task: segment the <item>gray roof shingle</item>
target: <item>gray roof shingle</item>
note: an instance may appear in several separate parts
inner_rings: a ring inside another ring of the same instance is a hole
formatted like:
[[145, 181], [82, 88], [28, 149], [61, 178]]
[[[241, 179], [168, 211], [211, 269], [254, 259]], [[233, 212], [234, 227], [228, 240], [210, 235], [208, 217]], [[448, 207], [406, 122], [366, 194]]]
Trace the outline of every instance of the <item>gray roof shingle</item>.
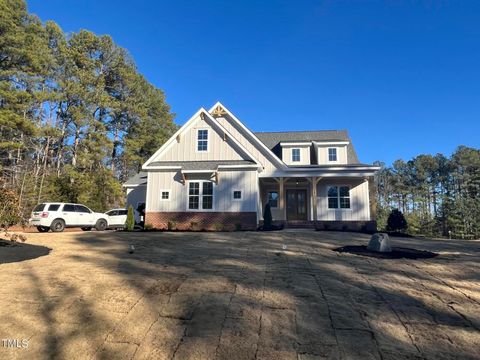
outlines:
[[254, 135], [279, 157], [281, 159], [281, 151], [280, 142], [291, 142], [314, 141], [320, 142], [339, 141], [348, 141], [349, 143], [347, 147], [348, 164], [355, 164], [359, 163], [358, 158], [347, 131], [345, 130], [322, 130], [318, 131], [298, 131], [276, 132], [254, 132]]
[[122, 185], [146, 185], [147, 181], [147, 173], [145, 172], [140, 172], [138, 173], [126, 180], [126, 182]]

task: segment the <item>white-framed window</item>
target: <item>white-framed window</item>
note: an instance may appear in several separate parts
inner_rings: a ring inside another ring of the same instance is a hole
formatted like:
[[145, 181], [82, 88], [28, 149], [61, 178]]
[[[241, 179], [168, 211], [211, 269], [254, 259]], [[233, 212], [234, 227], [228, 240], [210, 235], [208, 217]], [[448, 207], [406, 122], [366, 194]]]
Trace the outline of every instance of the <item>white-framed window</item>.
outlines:
[[240, 190], [233, 190], [233, 200], [237, 201], [242, 200], [242, 191]]
[[292, 162], [300, 162], [301, 160], [300, 153], [300, 149], [298, 148], [293, 148], [292, 150], [291, 148], [292, 158]]
[[166, 189], [162, 189], [161, 191], [160, 189], [160, 200], [163, 201], [169, 201], [170, 199], [170, 190]]
[[213, 188], [213, 181], [190, 181], [188, 189], [188, 210], [213, 210], [213, 195], [214, 197]]
[[198, 129], [197, 132], [197, 152], [207, 152], [208, 150], [208, 129]]
[[328, 148], [328, 161], [332, 162], [336, 162], [337, 160], [337, 148]]
[[279, 196], [277, 191], [269, 191], [268, 194], [268, 201], [270, 205], [271, 208], [277, 208], [278, 206], [278, 202]]
[[349, 186], [328, 186], [327, 194], [328, 200], [328, 209], [350, 209], [351, 206], [350, 201], [350, 190]]

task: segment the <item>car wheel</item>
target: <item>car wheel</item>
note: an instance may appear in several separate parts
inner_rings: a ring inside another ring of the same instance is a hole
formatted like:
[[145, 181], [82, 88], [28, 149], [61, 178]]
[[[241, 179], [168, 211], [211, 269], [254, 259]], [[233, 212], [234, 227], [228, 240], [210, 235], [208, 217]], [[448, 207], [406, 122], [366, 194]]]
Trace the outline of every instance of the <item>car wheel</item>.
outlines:
[[37, 227], [38, 232], [45, 233], [43, 232], [47, 232], [51, 229], [49, 227], [41, 226], [37, 226]]
[[51, 225], [51, 228], [53, 232], [63, 232], [65, 228], [65, 223], [64, 221], [60, 219], [57, 219], [53, 221]]
[[96, 230], [98, 231], [102, 231], [106, 230], [106, 229], [108, 225], [105, 219], [99, 219], [96, 224], [95, 227]]
[[92, 228], [90, 227], [82, 227], [81, 230], [86, 231], [91, 231]]

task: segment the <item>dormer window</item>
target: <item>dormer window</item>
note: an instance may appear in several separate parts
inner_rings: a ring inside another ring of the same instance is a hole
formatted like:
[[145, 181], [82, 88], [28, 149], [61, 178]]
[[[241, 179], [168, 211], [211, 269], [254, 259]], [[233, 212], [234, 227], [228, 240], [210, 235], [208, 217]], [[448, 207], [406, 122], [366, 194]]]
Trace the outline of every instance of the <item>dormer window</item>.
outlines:
[[197, 131], [197, 151], [200, 152], [204, 152], [208, 151], [208, 130], [206, 129], [202, 129]]
[[337, 160], [337, 148], [328, 148], [328, 160], [331, 162], [336, 162]]
[[300, 149], [298, 148], [293, 148], [292, 151], [292, 162], [299, 162], [301, 161], [300, 154]]

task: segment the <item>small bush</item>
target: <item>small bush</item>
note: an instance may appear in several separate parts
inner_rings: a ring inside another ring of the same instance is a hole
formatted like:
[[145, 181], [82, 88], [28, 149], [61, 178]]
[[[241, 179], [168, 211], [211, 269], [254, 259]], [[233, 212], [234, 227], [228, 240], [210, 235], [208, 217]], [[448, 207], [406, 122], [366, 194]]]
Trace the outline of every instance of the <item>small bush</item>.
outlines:
[[172, 221], [170, 221], [167, 223], [167, 227], [169, 231], [176, 230], [176, 222]]
[[223, 224], [219, 223], [215, 223], [214, 226], [215, 231], [223, 231], [224, 229], [224, 228]]
[[240, 223], [235, 223], [235, 231], [241, 231], [242, 229], [242, 224]]
[[272, 215], [270, 205], [268, 202], [265, 206], [264, 215], [263, 214], [264, 222], [264, 228], [266, 229], [270, 229], [272, 226]]
[[404, 232], [408, 227], [407, 221], [406, 220], [402, 212], [397, 209], [393, 209], [390, 214], [387, 221], [387, 231], [394, 232]]
[[195, 230], [197, 229], [198, 225], [198, 223], [196, 222], [190, 222], [190, 230], [194, 231]]
[[145, 223], [143, 229], [149, 231], [147, 230], [152, 230], [154, 228], [152, 224], [149, 223]]
[[131, 204], [128, 208], [127, 219], [126, 218], [125, 229], [128, 231], [133, 231], [135, 226], [134, 210], [132, 205]]

